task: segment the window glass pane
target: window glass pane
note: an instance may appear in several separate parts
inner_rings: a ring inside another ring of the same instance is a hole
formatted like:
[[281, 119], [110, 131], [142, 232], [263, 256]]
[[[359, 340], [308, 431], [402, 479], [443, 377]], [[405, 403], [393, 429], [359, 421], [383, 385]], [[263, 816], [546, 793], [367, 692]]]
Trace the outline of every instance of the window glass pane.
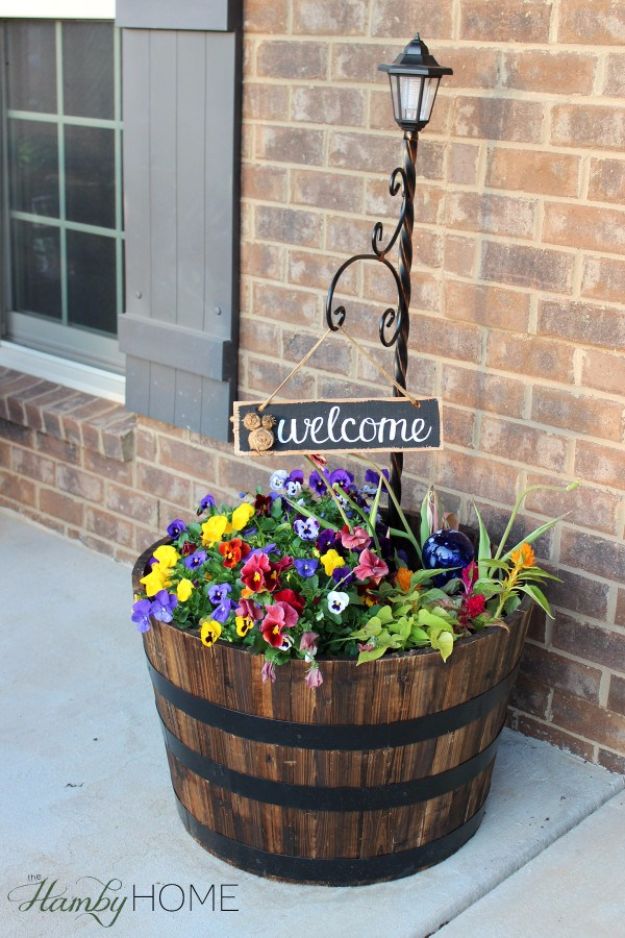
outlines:
[[8, 104], [10, 109], [55, 113], [57, 109], [55, 65], [55, 39], [54, 24], [49, 21], [22, 23], [7, 23], [6, 29], [7, 41], [7, 82]]
[[113, 27], [108, 24], [86, 23], [63, 23], [63, 71], [64, 111], [65, 115], [110, 119], [114, 117], [113, 66]]
[[59, 230], [50, 226], [21, 221], [12, 221], [13, 290], [14, 308], [18, 311], [38, 313], [53, 319], [62, 319], [60, 272]]
[[10, 207], [14, 210], [49, 216], [58, 217], [59, 209], [57, 125], [35, 121], [9, 119], [8, 123], [9, 127], [9, 155]]
[[65, 125], [66, 213], [68, 220], [111, 228], [115, 227], [114, 138], [114, 130], [107, 129]]
[[67, 231], [68, 299], [68, 318], [70, 324], [96, 329], [113, 335], [117, 333], [116, 310], [115, 261], [115, 238], [93, 235], [80, 232]]

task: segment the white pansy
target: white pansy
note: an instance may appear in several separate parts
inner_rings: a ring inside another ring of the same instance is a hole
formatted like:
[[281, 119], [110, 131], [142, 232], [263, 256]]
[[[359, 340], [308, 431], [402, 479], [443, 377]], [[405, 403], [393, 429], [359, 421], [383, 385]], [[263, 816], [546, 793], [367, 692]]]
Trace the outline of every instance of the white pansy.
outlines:
[[330, 612], [340, 615], [349, 604], [349, 597], [347, 593], [340, 591], [330, 591], [327, 598], [328, 608]]
[[276, 470], [271, 475], [269, 483], [271, 489], [276, 492], [279, 492], [283, 490], [285, 481], [288, 477], [289, 473], [285, 470]]

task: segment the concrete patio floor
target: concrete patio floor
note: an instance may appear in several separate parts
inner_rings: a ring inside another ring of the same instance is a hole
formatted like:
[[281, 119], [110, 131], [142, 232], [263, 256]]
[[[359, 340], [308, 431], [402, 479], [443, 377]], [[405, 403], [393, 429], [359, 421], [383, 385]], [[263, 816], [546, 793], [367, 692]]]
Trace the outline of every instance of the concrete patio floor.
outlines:
[[[187, 834], [178, 819], [140, 638], [129, 620], [130, 569], [0, 509], [0, 566], [3, 586], [0, 619], [2, 786], [1, 828], [0, 933], [4, 938], [58, 938], [99, 933], [100, 925], [91, 915], [44, 910], [30, 899], [61, 895], [96, 898], [107, 883], [107, 897], [128, 898], [111, 927], [119, 938], [157, 938], [179, 934], [189, 938], [287, 938], [299, 929], [332, 938], [422, 938], [436, 932], [443, 938], [521, 938], [625, 935], [623, 896], [625, 891], [625, 779], [537, 741], [504, 731], [484, 821], [474, 838], [448, 861], [412, 877], [390, 883], [358, 888], [304, 887], [268, 881], [239, 871], [207, 855]], [[192, 899], [204, 896], [214, 883], [217, 909]], [[102, 925], [110, 925], [114, 912], [102, 912]]]

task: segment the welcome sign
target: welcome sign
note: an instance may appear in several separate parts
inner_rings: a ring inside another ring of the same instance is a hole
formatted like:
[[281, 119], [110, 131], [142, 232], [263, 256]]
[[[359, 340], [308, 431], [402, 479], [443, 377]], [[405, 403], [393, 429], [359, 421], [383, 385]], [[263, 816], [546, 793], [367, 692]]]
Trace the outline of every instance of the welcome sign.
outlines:
[[441, 425], [438, 399], [413, 400], [402, 397], [385, 398], [288, 402], [274, 401], [261, 411], [262, 402], [235, 402], [233, 419], [235, 452], [240, 455], [257, 455], [262, 453], [291, 454], [299, 453], [373, 451], [402, 451], [424, 449], [437, 449], [441, 447]]

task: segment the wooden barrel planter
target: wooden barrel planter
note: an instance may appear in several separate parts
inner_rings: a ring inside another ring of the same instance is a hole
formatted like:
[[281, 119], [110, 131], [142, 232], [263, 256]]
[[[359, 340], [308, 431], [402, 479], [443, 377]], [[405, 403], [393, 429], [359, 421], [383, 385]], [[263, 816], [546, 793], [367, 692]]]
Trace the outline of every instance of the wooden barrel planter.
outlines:
[[[278, 669], [276, 683], [261, 682], [262, 657], [222, 641], [207, 650], [196, 635], [156, 621], [143, 638], [179, 811], [187, 830], [207, 850], [231, 864], [263, 876], [302, 883], [357, 885], [399, 878], [439, 862], [456, 851], [476, 832], [483, 814], [499, 738], [532, 610], [524, 605], [508, 619], [509, 632], [495, 627], [459, 641], [446, 664], [434, 650], [410, 651], [357, 667], [353, 660], [321, 659], [324, 682], [315, 692], [304, 685], [305, 663], [296, 660]], [[140, 557], [132, 573], [136, 590], [155, 545]]]

